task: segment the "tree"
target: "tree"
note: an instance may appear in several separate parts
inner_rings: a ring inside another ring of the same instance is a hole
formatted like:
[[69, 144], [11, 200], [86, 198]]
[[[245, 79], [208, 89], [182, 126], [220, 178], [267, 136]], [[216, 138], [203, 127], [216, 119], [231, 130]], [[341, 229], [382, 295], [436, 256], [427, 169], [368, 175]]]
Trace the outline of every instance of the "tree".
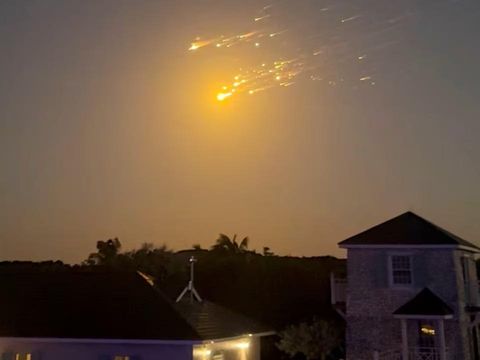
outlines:
[[152, 276], [159, 282], [163, 280], [168, 275], [167, 267], [171, 261], [172, 251], [168, 249], [166, 245], [164, 245], [157, 247], [150, 243], [143, 243], [140, 249], [132, 251], [122, 254], [132, 266], [135, 269]]
[[120, 253], [121, 244], [118, 238], [97, 242], [97, 252], [89, 255], [88, 259], [83, 262], [84, 265], [91, 266], [101, 265], [110, 267], [117, 270], [128, 271], [140, 271], [155, 278], [159, 282], [163, 281], [167, 275], [168, 271], [167, 267], [170, 264], [173, 252], [164, 245], [157, 247], [150, 243], [144, 243], [139, 249], [135, 249], [131, 251]]
[[271, 250], [270, 247], [263, 247], [263, 256], [274, 256], [274, 254]]
[[278, 348], [292, 357], [298, 354], [302, 355], [308, 360], [325, 360], [327, 355], [333, 351], [341, 343], [340, 333], [337, 326], [331, 322], [314, 318], [311, 323], [303, 322], [297, 325], [292, 325], [288, 327], [280, 333], [280, 342], [276, 344]]
[[249, 238], [247, 237], [243, 238], [239, 244], [236, 240], [237, 235], [235, 234], [231, 240], [226, 234], [220, 234], [215, 243], [211, 248], [212, 250], [232, 254], [237, 254], [249, 252], [248, 251]]
[[84, 263], [87, 265], [112, 265], [120, 250], [121, 244], [118, 238], [112, 238], [114, 239], [109, 239], [105, 241], [101, 240], [97, 242], [97, 252], [90, 254], [88, 258]]

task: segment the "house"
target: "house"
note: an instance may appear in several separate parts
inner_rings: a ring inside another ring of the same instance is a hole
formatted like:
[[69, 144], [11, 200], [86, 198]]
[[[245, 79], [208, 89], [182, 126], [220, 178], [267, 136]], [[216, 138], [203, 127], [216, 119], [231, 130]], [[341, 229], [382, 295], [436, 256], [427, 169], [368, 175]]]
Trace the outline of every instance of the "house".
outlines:
[[479, 247], [454, 235], [411, 212], [407, 212], [339, 243], [340, 247], [347, 250], [347, 279], [332, 279], [332, 302], [340, 313], [344, 315], [347, 324], [346, 349], [348, 360], [382, 359], [387, 360], [479, 360], [479, 293], [475, 257], [480, 251]]
[[215, 304], [203, 302], [192, 309], [186, 304], [175, 304], [154, 288], [147, 278], [138, 273], [84, 270], [72, 268], [54, 271], [0, 271], [0, 355], [2, 360], [58, 360], [62, 359], [77, 360], [156, 360], [160, 359], [179, 360], [257, 360], [260, 356], [260, 337], [271, 333], [263, 327]]

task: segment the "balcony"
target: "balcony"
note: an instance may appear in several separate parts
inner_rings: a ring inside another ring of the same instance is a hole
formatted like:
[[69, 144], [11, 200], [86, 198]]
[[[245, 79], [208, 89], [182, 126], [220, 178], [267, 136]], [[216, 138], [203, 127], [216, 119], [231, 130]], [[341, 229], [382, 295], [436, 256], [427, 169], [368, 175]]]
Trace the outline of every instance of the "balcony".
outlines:
[[407, 358], [405, 359], [402, 356], [402, 350], [392, 350], [380, 353], [375, 351], [373, 355], [373, 360], [446, 360], [450, 359], [448, 355], [448, 348], [443, 358], [439, 347], [417, 347], [408, 349]]
[[332, 272], [330, 275], [331, 303], [337, 312], [343, 317], [345, 317], [346, 303], [346, 299], [347, 279], [344, 277], [340, 277]]

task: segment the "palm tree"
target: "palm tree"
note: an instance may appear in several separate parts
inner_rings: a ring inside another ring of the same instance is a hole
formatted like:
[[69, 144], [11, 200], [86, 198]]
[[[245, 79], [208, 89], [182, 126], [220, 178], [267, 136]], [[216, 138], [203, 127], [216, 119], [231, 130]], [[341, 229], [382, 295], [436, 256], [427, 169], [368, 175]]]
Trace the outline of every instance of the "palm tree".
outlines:
[[226, 253], [235, 254], [245, 253], [248, 252], [248, 248], [249, 238], [247, 237], [243, 238], [239, 244], [236, 240], [237, 235], [235, 234], [231, 240], [229, 236], [224, 234], [220, 234], [215, 243], [211, 249], [215, 251], [221, 251]]

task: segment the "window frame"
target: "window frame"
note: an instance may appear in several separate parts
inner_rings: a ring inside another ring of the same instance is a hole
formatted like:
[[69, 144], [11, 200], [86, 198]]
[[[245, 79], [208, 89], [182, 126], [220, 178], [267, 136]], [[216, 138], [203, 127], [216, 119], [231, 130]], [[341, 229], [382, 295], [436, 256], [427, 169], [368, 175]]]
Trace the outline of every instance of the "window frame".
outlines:
[[[415, 283], [413, 267], [413, 257], [412, 253], [408, 252], [394, 252], [388, 254], [387, 260], [388, 264], [388, 279], [390, 288], [402, 289], [409, 289], [413, 288]], [[410, 279], [410, 283], [407, 284], [403, 283], [399, 284], [394, 282], [393, 258], [397, 256], [408, 257], [409, 259], [409, 263]]]

